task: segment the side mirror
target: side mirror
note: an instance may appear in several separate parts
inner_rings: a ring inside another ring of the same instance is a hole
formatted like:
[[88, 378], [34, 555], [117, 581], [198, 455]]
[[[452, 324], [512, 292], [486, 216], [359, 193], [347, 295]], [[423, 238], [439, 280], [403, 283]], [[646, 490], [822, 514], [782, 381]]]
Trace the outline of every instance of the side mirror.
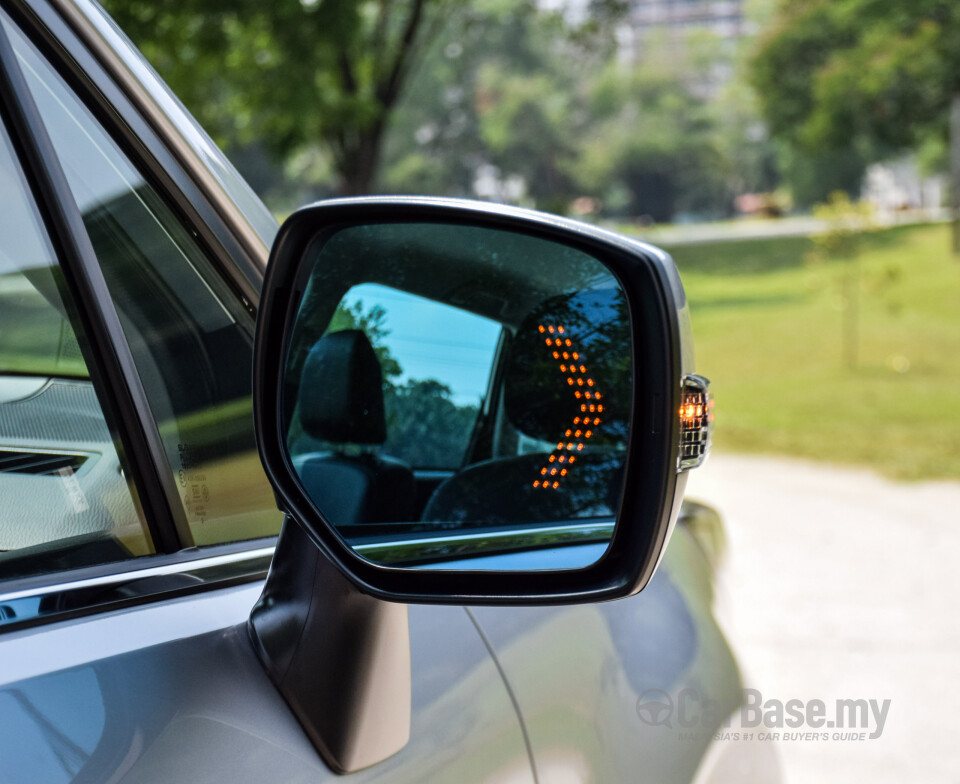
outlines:
[[710, 447], [706, 381], [692, 374], [692, 351], [684, 293], [671, 258], [651, 246], [589, 226], [534, 212], [484, 203], [420, 198], [372, 198], [330, 201], [300, 209], [285, 222], [275, 243], [264, 283], [255, 348], [254, 408], [261, 456], [282, 508], [355, 586], [372, 597], [412, 603], [503, 604], [592, 601], [622, 597], [644, 588], [656, 569], [681, 502], [685, 469], [700, 463]]

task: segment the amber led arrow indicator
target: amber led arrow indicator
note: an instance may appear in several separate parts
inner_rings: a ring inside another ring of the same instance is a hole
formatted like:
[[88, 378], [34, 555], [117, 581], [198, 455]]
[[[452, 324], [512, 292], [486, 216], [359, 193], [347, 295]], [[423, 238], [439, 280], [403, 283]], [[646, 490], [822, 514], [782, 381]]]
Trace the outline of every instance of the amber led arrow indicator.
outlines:
[[538, 477], [531, 483], [535, 489], [558, 489], [584, 449], [587, 442], [601, 424], [604, 407], [602, 395], [588, 369], [582, 353], [563, 325], [539, 324], [538, 330], [542, 337], [545, 348], [552, 356], [571, 394], [578, 402], [579, 411], [561, 435], [556, 446], [549, 455], [546, 464], [540, 467]]

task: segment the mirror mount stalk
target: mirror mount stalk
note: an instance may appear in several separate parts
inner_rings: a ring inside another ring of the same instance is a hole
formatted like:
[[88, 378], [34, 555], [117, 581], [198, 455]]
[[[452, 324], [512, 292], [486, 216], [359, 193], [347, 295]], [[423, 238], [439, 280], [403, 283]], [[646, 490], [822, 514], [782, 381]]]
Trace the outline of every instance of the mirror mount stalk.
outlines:
[[247, 628], [256, 652], [267, 673], [325, 762], [337, 773], [350, 773], [380, 762], [402, 749], [409, 740], [411, 715], [411, 667], [407, 605], [378, 600], [357, 590], [319, 550], [296, 522], [286, 516], [263, 593], [251, 613]]

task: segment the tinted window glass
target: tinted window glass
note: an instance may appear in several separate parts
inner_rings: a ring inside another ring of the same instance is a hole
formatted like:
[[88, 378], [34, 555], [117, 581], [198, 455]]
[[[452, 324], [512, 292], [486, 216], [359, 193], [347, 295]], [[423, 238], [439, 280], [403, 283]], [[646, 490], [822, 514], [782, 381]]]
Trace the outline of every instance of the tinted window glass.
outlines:
[[[58, 264], [4, 130], [0, 127], [0, 500], [0, 579], [119, 560], [154, 551], [133, 492], [125, 480], [117, 450], [87, 370], [68, 307]], [[19, 608], [9, 605], [0, 616], [0, 623], [18, 619]]]
[[252, 427], [251, 374], [253, 321], [216, 273], [193, 236], [57, 74], [24, 38], [14, 35], [14, 44], [26, 77], [63, 166], [117, 308], [164, 445], [171, 475], [177, 487], [192, 544], [208, 544], [275, 534], [280, 522], [273, 495], [259, 462]]

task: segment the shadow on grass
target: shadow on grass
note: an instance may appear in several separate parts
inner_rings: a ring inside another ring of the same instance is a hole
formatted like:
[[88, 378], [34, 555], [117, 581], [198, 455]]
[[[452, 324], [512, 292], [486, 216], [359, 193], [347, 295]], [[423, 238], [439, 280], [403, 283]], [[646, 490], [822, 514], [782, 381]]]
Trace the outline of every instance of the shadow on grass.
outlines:
[[701, 312], [707, 310], [767, 306], [783, 306], [800, 302], [805, 298], [800, 294], [784, 294], [767, 296], [749, 297], [688, 298], [691, 310], [695, 312]]
[[724, 275], [745, 275], [799, 268], [803, 265], [805, 256], [814, 246], [808, 237], [779, 237], [775, 238], [754, 238], [669, 247], [665, 248], [674, 258], [681, 273], [689, 272]]

